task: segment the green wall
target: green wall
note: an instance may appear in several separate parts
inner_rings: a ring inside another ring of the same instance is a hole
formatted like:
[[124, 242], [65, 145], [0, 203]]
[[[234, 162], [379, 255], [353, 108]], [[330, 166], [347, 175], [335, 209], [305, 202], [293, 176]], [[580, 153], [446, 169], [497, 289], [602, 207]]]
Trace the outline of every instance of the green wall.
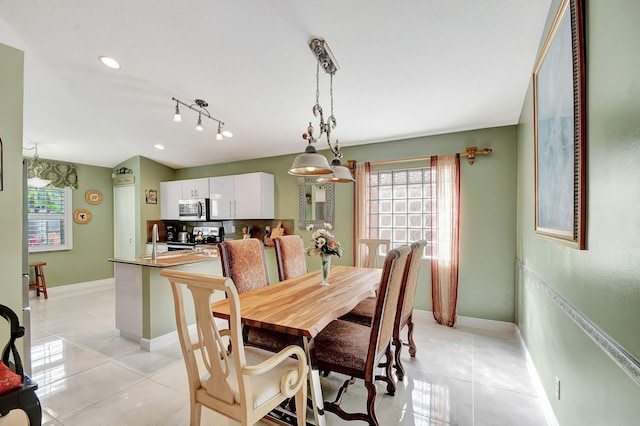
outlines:
[[[518, 275], [518, 317], [517, 321], [559, 423], [563, 425], [637, 424], [640, 413], [640, 387], [542, 289], [546, 285], [627, 351], [637, 362], [640, 358], [640, 340], [637, 326], [640, 322], [640, 247], [637, 236], [640, 232], [638, 209], [640, 205], [640, 134], [638, 122], [640, 114], [640, 57], [637, 52], [640, 29], [636, 22], [640, 12], [640, 3], [635, 0], [621, 0], [614, 2], [585, 1], [586, 38], [587, 116], [587, 250], [582, 251], [536, 237], [534, 233], [534, 166], [532, 89], [528, 91], [517, 132], [518, 145], [517, 258], [527, 269]], [[555, 376], [561, 379], [561, 400], [554, 397]], [[560, 1], [554, 0], [547, 22], [549, 28]]]
[[[0, 43], [0, 137], [2, 141], [2, 172], [3, 188], [0, 192], [0, 221], [3, 225], [1, 231], [5, 247], [11, 247], [10, 251], [4, 248], [0, 257], [0, 304], [6, 305], [16, 312], [18, 316], [22, 319], [22, 253], [20, 249], [23, 243], [22, 234], [23, 193], [22, 170], [23, 87], [23, 76], [24, 56], [23, 52]], [[0, 335], [2, 343], [7, 341], [6, 327], [2, 326], [0, 330]], [[17, 343], [22, 349], [22, 339], [18, 339]]]
[[[31, 253], [29, 257], [29, 262], [43, 261], [47, 263], [44, 270], [48, 288], [63, 285], [113, 278], [113, 265], [106, 260], [113, 255], [113, 192], [111, 182], [111, 169], [109, 168], [77, 164], [78, 178], [78, 188], [72, 190], [72, 211], [79, 209], [87, 209], [91, 214], [91, 221], [86, 224], [79, 224], [72, 222], [73, 246], [71, 250]], [[88, 190], [99, 190], [103, 197], [101, 203], [97, 205], [88, 204], [84, 196]]]
[[[515, 302], [513, 265], [515, 249], [516, 204], [515, 127], [501, 127], [398, 141], [341, 148], [345, 159], [355, 159], [360, 162], [419, 157], [465, 151], [466, 146], [491, 147], [494, 151], [492, 155], [478, 157], [472, 166], [463, 158], [461, 162], [461, 224], [459, 298], [459, 315], [515, 322]], [[260, 159], [177, 170], [175, 179], [184, 179], [262, 171], [275, 175], [275, 217], [295, 219], [296, 231], [307, 240], [311, 233], [298, 228], [298, 179], [287, 172], [296, 155], [288, 155]], [[337, 184], [335, 234], [346, 250], [344, 256], [331, 262], [338, 264], [353, 264], [353, 184]], [[429, 263], [423, 262], [416, 299], [416, 308], [431, 310], [431, 293]], [[320, 260], [315, 257], [310, 257], [307, 262], [310, 270], [319, 269]], [[328, 151], [320, 151], [327, 156]]]

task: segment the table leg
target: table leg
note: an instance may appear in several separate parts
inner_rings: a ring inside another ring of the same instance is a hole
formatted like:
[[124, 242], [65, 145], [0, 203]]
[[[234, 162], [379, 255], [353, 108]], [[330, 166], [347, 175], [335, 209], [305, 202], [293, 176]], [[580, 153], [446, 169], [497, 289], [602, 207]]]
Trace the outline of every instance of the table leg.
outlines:
[[313, 339], [305, 338], [303, 339], [304, 343], [304, 347], [309, 365], [309, 378], [310, 396], [312, 401], [312, 405], [314, 413], [315, 424], [318, 426], [326, 426], [324, 411], [323, 399], [320, 382], [320, 376], [316, 360], [314, 343]]

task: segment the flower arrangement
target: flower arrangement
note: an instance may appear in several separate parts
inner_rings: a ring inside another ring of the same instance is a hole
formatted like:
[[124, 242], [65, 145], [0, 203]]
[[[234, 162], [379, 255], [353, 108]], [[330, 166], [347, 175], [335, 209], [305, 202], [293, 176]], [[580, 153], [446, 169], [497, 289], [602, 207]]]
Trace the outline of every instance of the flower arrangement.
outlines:
[[[343, 251], [341, 245], [329, 231], [333, 226], [329, 223], [324, 223], [322, 228], [320, 228], [313, 232], [310, 241], [312, 245], [304, 250], [307, 255], [315, 254], [313, 255], [320, 255], [321, 253], [334, 255], [334, 254], [340, 257]], [[313, 230], [314, 225], [309, 225], [305, 228], [309, 231]]]

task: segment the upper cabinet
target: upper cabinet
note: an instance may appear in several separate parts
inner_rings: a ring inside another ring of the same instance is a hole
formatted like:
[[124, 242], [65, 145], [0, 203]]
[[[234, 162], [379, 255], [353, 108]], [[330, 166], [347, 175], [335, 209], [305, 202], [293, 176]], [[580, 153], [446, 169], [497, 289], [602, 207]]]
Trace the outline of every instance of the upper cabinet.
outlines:
[[210, 211], [211, 219], [274, 219], [274, 177], [270, 174], [258, 172], [245, 174], [209, 178], [209, 185]]
[[161, 215], [161, 220], [179, 220], [179, 209], [178, 200], [182, 199], [182, 181], [170, 181], [168, 182], [160, 182], [160, 193]]
[[181, 199], [190, 199], [207, 198], [209, 195], [209, 178], [201, 178], [197, 179], [191, 179], [179, 181], [182, 183], [182, 195]]

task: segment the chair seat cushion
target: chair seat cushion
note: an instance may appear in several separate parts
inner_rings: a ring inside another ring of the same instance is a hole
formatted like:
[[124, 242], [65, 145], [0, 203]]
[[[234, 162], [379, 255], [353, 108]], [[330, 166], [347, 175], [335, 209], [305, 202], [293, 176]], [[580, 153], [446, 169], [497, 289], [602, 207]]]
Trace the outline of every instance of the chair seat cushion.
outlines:
[[371, 326], [373, 317], [375, 312], [376, 304], [376, 298], [370, 297], [362, 301], [351, 311], [339, 318], [342, 320], [351, 322], [367, 326]]
[[[290, 371], [297, 371], [298, 361], [292, 358], [288, 358], [263, 374], [249, 377], [251, 388], [253, 403], [253, 409], [258, 407], [280, 393], [280, 388], [281, 378]], [[259, 348], [246, 346], [244, 347], [247, 366], [252, 366], [260, 363], [275, 355], [274, 354]], [[240, 392], [235, 371], [235, 367], [232, 356], [229, 358], [231, 370], [227, 380], [232, 390], [234, 398], [236, 402], [240, 402]], [[206, 389], [208, 394], [216, 398], [216, 389], [207, 389], [207, 383], [210, 376], [206, 375], [201, 378], [201, 386]]]
[[22, 380], [21, 376], [12, 371], [12, 370], [1, 361], [0, 362], [0, 395], [11, 390], [22, 387]]
[[271, 352], [278, 352], [286, 347], [290, 345], [301, 345], [302, 343], [301, 338], [293, 335], [270, 330], [253, 327], [244, 326], [246, 329], [242, 331], [246, 332], [245, 345], [254, 346], [264, 349]]
[[324, 366], [333, 371], [345, 371], [349, 370], [364, 371], [368, 353], [368, 348], [370, 340], [371, 328], [363, 325], [341, 320], [334, 320], [314, 338], [318, 364], [321, 369]]

